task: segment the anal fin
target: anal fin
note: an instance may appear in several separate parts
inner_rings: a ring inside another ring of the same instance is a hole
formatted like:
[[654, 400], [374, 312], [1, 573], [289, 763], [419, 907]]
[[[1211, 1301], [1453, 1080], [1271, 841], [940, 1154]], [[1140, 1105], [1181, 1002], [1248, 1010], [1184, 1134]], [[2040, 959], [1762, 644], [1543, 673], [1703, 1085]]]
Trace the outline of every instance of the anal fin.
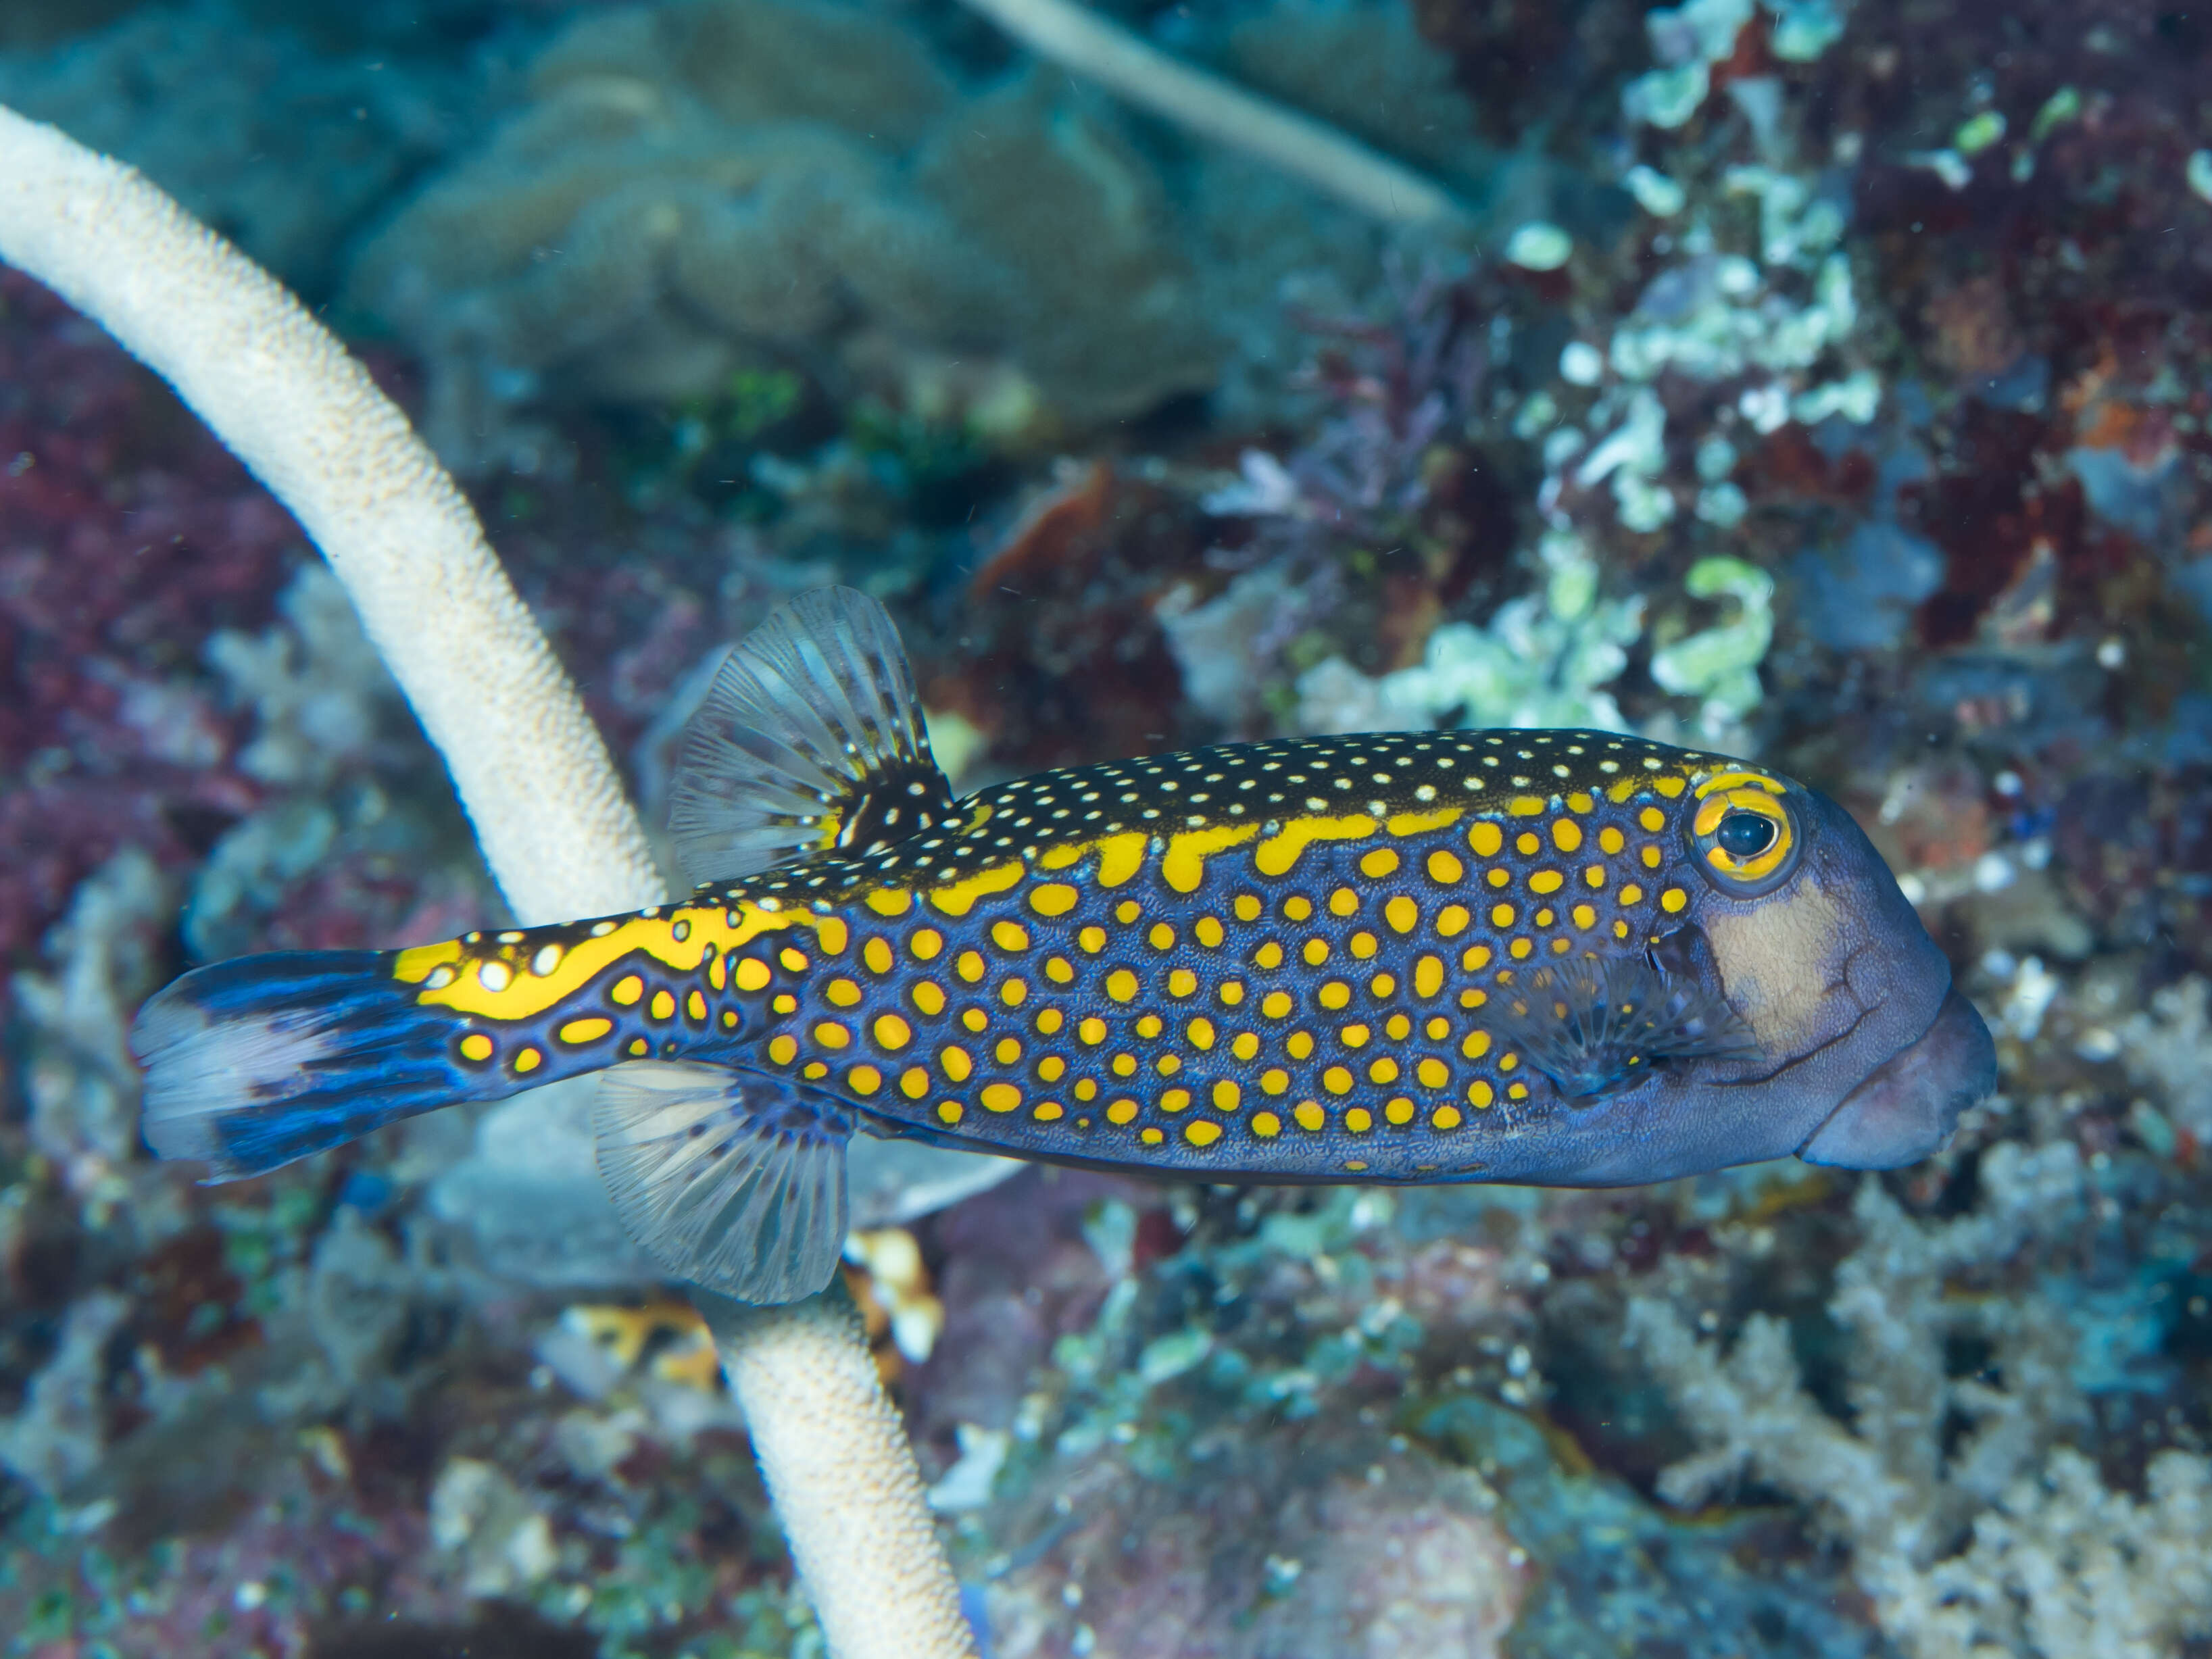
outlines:
[[599, 1168], [624, 1226], [637, 1243], [672, 1275], [750, 1304], [777, 1304], [799, 1300], [824, 1288], [836, 1271], [847, 1237], [846, 1147], [855, 1121], [835, 1100], [766, 1074], [720, 1066], [636, 1060], [603, 1072], [594, 1119]]

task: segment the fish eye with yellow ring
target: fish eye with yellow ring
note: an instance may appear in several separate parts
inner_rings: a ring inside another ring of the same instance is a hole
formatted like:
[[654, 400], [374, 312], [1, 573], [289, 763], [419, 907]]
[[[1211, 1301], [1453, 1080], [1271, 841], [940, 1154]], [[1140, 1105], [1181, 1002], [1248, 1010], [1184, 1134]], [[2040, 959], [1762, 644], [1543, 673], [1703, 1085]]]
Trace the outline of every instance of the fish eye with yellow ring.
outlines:
[[1705, 781], [1695, 791], [1697, 806], [1687, 826], [1698, 867], [1721, 891], [1734, 896], [1756, 897], [1777, 889], [1793, 873], [1803, 841], [1786, 795], [1786, 786], [1761, 774], [1732, 769]]

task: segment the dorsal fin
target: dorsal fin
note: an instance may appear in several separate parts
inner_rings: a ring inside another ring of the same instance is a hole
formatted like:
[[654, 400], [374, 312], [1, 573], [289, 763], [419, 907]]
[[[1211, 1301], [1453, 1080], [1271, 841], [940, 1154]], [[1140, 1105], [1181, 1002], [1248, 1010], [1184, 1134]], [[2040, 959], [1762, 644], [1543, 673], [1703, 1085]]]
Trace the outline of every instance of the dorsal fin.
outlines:
[[908, 659], [894, 624], [877, 600], [850, 588], [832, 587], [804, 593], [773, 613], [732, 650], [685, 732], [671, 790], [670, 830], [682, 874], [691, 886], [727, 881], [827, 850], [866, 851], [953, 821], [955, 798], [932, 754]]

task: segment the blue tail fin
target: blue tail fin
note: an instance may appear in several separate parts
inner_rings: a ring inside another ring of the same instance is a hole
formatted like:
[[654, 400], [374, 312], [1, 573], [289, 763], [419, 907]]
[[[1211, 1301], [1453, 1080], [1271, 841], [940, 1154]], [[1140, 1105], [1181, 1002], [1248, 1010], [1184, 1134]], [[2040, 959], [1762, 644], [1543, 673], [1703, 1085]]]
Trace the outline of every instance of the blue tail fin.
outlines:
[[467, 1025], [449, 1011], [419, 1004], [416, 988], [392, 979], [390, 956], [368, 951], [308, 951], [247, 957], [194, 970], [148, 1001], [132, 1028], [131, 1044], [145, 1071], [143, 1134], [161, 1158], [203, 1159], [214, 1180], [228, 1180], [259, 1174], [403, 1118], [461, 1101], [512, 1092], [517, 1085], [459, 1066], [453, 1046]]

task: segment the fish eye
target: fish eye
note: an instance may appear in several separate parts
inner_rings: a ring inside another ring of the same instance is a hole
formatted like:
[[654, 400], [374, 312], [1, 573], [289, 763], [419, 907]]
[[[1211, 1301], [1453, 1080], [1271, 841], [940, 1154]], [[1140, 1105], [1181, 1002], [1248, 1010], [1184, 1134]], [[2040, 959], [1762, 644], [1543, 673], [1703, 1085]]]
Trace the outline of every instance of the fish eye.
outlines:
[[1723, 892], [1734, 897], [1755, 897], [1778, 888], [1794, 872], [1802, 840], [1786, 785], [1765, 775], [1744, 769], [1724, 772], [1706, 781], [1697, 789], [1696, 805], [1686, 826], [1697, 867]]
[[1771, 820], [1755, 812], [1731, 811], [1723, 817], [1714, 837], [1717, 845], [1735, 860], [1753, 859], [1770, 848], [1779, 833]]

